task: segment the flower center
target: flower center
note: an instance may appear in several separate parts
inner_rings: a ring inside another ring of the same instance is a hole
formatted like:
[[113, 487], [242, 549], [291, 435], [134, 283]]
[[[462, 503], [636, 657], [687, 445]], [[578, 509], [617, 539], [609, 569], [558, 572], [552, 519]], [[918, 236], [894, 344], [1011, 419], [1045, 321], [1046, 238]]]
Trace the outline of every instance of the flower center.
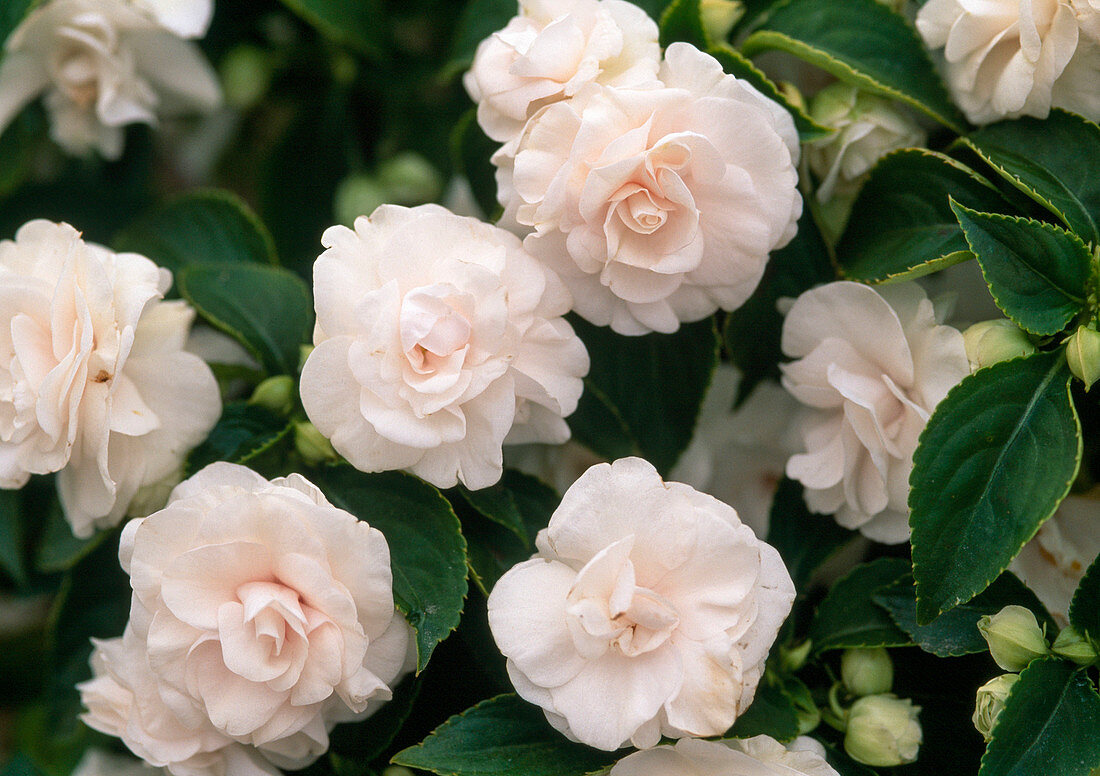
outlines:
[[402, 347], [414, 371], [420, 374], [428, 374], [436, 371], [453, 356], [468, 345], [472, 329], [469, 320], [446, 299], [457, 290], [447, 284], [438, 284], [412, 290], [404, 298], [401, 305], [399, 329]]
[[288, 630], [305, 640], [307, 633], [307, 617], [297, 593], [289, 588], [276, 582], [249, 582], [238, 588], [237, 595], [244, 608], [244, 623], [251, 626], [256, 640], [266, 646], [269, 654], [279, 657], [288, 638]]

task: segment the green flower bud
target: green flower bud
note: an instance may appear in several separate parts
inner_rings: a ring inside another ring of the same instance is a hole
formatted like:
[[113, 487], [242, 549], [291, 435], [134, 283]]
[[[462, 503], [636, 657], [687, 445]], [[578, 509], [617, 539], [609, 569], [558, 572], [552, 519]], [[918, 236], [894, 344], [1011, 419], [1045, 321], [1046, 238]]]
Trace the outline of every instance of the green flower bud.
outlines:
[[1100, 661], [1100, 657], [1095, 646], [1072, 626], [1068, 626], [1061, 631], [1052, 646], [1052, 651], [1057, 655], [1082, 666], [1087, 666]]
[[295, 448], [307, 464], [314, 465], [338, 461], [340, 457], [327, 438], [311, 423], [307, 421], [301, 421], [294, 424], [294, 434]]
[[994, 661], [1005, 671], [1016, 672], [1022, 671], [1033, 660], [1048, 654], [1050, 650], [1034, 614], [1027, 608], [1016, 605], [1009, 605], [993, 616], [983, 616], [979, 621], [977, 627], [987, 642]]
[[288, 416], [296, 404], [297, 396], [296, 383], [294, 378], [288, 375], [281, 375], [266, 379], [258, 386], [248, 401], [249, 404], [261, 406], [280, 416]]
[[444, 182], [438, 170], [422, 156], [414, 152], [403, 152], [379, 164], [378, 181], [386, 192], [388, 202], [404, 205], [416, 205], [435, 200], [442, 191]]
[[334, 204], [334, 212], [338, 223], [350, 226], [358, 216], [370, 215], [377, 207], [387, 202], [387, 194], [385, 189], [373, 176], [359, 173], [346, 177], [337, 187]]
[[315, 348], [315, 346], [304, 344], [299, 346], [299, 355], [298, 372], [300, 373], [306, 361]]
[[1085, 384], [1086, 392], [1100, 377], [1100, 332], [1082, 326], [1067, 340], [1066, 349], [1066, 356], [1072, 373]]
[[1003, 709], [1011, 688], [1019, 679], [1019, 674], [1009, 673], [994, 678], [978, 689], [976, 697], [975, 711], [972, 717], [972, 721], [976, 729], [982, 734], [986, 741], [990, 740], [997, 718]]
[[849, 649], [844, 651], [841, 658], [841, 676], [844, 686], [852, 695], [859, 696], [877, 695], [889, 692], [892, 687], [893, 675], [893, 667], [891, 659], [885, 649]]
[[273, 72], [272, 56], [262, 49], [253, 45], [244, 44], [234, 47], [222, 60], [219, 67], [226, 104], [240, 110], [247, 110], [260, 102], [269, 89]]
[[900, 699], [891, 693], [863, 697], [856, 701], [848, 712], [844, 747], [847, 754], [855, 760], [866, 765], [884, 767], [895, 766], [915, 761], [922, 741], [922, 732], [918, 717], [920, 708], [907, 699]]
[[780, 648], [779, 657], [780, 663], [783, 670], [788, 672], [793, 673], [801, 669], [806, 662], [812, 647], [812, 641], [808, 639], [799, 644], [791, 647], [784, 646]]
[[700, 8], [703, 25], [710, 39], [715, 42], [726, 41], [735, 24], [743, 17], [745, 9], [743, 3], [738, 0], [701, 0]]
[[1007, 360], [1032, 354], [1037, 350], [1026, 333], [1017, 327], [1012, 321], [1005, 319], [995, 319], [977, 323], [969, 327], [963, 334], [966, 353], [973, 371]]

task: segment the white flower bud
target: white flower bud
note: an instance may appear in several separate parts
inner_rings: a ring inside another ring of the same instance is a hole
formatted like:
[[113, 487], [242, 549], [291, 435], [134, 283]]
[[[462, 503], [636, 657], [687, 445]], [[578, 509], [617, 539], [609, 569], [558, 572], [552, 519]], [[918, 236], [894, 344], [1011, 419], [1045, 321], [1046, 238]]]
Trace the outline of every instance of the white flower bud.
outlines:
[[874, 649], [849, 649], [844, 651], [841, 658], [841, 678], [846, 689], [855, 696], [877, 695], [887, 693], [891, 690], [893, 681], [893, 667], [892, 662], [886, 650], [881, 648]]
[[920, 708], [907, 699], [901, 699], [891, 694], [881, 694], [863, 697], [855, 702], [849, 711], [844, 746], [846, 753], [855, 760], [866, 765], [886, 767], [899, 765], [915, 761], [922, 741], [922, 732], [918, 717]]
[[1004, 361], [1032, 354], [1037, 350], [1026, 333], [1008, 319], [994, 319], [976, 323], [968, 328], [963, 334], [967, 356], [973, 371]]
[[1049, 654], [1050, 650], [1033, 612], [1027, 608], [1017, 605], [1009, 605], [993, 616], [983, 616], [978, 622], [977, 627], [987, 642], [994, 661], [1004, 670], [1014, 672], [1022, 671], [1033, 659]]
[[1095, 645], [1070, 625], [1061, 631], [1052, 646], [1052, 651], [1057, 655], [1082, 666], [1087, 666], [1100, 661], [1100, 656]]
[[292, 411], [297, 397], [296, 384], [294, 378], [288, 375], [279, 375], [265, 380], [258, 386], [248, 401], [249, 404], [261, 406], [280, 416], [288, 415]]
[[1009, 695], [1011, 689], [1019, 679], [1019, 674], [1009, 673], [994, 678], [977, 690], [975, 709], [972, 719], [974, 726], [982, 735], [987, 742], [991, 739], [992, 731]]
[[703, 25], [710, 39], [716, 42], [725, 41], [736, 24], [743, 16], [745, 11], [743, 3], [738, 0], [701, 0], [700, 9]]
[[1083, 382], [1087, 391], [1100, 377], [1100, 332], [1095, 330], [1080, 326], [1067, 342], [1066, 349], [1066, 355], [1072, 373]]

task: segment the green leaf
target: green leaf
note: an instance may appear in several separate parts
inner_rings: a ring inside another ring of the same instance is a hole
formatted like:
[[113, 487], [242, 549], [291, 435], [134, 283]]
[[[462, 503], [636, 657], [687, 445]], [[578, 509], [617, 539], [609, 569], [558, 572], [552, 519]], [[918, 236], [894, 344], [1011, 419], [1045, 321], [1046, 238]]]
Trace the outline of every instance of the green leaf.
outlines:
[[404, 472], [363, 474], [347, 466], [338, 466], [315, 471], [310, 477], [334, 505], [344, 509], [382, 532], [390, 547], [395, 601], [415, 630], [418, 653], [418, 673], [424, 669], [435, 647], [458, 626], [467, 590], [466, 573], [466, 543], [461, 533], [459, 521], [450, 505], [435, 488]]
[[875, 0], [792, 0], [776, 5], [757, 31], [750, 35], [741, 48], [747, 57], [768, 49], [786, 51], [858, 87], [903, 101], [959, 133], [966, 124], [952, 102], [919, 35], [902, 17]]
[[979, 129], [959, 141], [973, 150], [1008, 181], [1031, 198], [1057, 215], [1070, 229], [1087, 242], [1100, 245], [1100, 126], [1076, 115], [1055, 108], [1046, 119], [1025, 118], [998, 123]]
[[0, 776], [45, 776], [24, 753], [18, 752], [6, 762], [0, 772]]
[[27, 573], [24, 555], [25, 549], [20, 492], [13, 490], [0, 490], [0, 570], [21, 588], [27, 584]]
[[518, 7], [516, 0], [470, 0], [465, 6], [458, 22], [450, 60], [444, 71], [447, 77], [467, 69], [473, 60], [478, 45], [494, 33], [504, 28], [513, 16], [517, 15]]
[[846, 229], [837, 246], [837, 255], [844, 277], [861, 282], [872, 283], [915, 278], [972, 258], [967, 242], [950, 206], [950, 198], [968, 207], [986, 211], [1004, 211], [1009, 205], [991, 184], [963, 164], [942, 154], [924, 149], [902, 149], [886, 156], [877, 163], [859, 194]]
[[377, 59], [382, 57], [385, 43], [381, 33], [385, 28], [379, 21], [384, 18], [384, 11], [379, 0], [282, 0], [283, 4], [315, 28], [323, 35], [334, 42], [348, 47], [363, 55]]
[[683, 326], [674, 334], [653, 334], [637, 337], [627, 337], [574, 318], [573, 326], [586, 345], [591, 359], [591, 367], [577, 412], [567, 419], [576, 439], [598, 454], [612, 460], [627, 455], [639, 455], [647, 459], [663, 474], [667, 474], [690, 442], [700, 407], [718, 359], [718, 339], [712, 318]]
[[583, 776], [613, 763], [617, 758], [615, 753], [604, 752], [571, 742], [549, 725], [541, 709], [510, 694], [489, 699], [449, 719], [419, 744], [399, 752], [391, 761], [396, 764], [427, 771], [444, 776]]
[[799, 735], [799, 722], [793, 700], [783, 689], [779, 681], [773, 676], [765, 674], [765, 679], [758, 687], [753, 703], [736, 720], [733, 726], [724, 737], [733, 738], [748, 738], [759, 735], [767, 735], [782, 742], [789, 742]]
[[561, 496], [551, 487], [535, 477], [513, 469], [506, 469], [501, 482], [509, 490], [519, 510], [529, 538], [532, 543], [538, 532], [547, 526], [553, 513], [560, 504]]
[[4, 198], [15, 192], [26, 180], [32, 170], [37, 157], [36, 153], [45, 130], [44, 117], [38, 107], [33, 105], [18, 114], [8, 125], [0, 136], [0, 198]]
[[1071, 376], [1061, 350], [1003, 362], [981, 370], [963, 380], [941, 401], [920, 437], [914, 460], [909, 501], [912, 551], [917, 591], [917, 619], [922, 625], [985, 589], [1004, 569], [1067, 495], [1083, 453], [1080, 424], [1069, 391]]
[[115, 236], [113, 247], [119, 251], [140, 253], [176, 274], [186, 267], [198, 264], [225, 264], [241, 263], [278, 264], [274, 243], [267, 229], [253, 211], [235, 194], [219, 190], [205, 190], [186, 194], [138, 220]]
[[983, 616], [996, 614], [1006, 605], [1021, 605], [1033, 611], [1038, 621], [1046, 627], [1049, 634], [1057, 631], [1056, 624], [1034, 593], [1009, 572], [1005, 572], [984, 591], [968, 602], [960, 605], [941, 615], [927, 625], [918, 624], [916, 616], [916, 591], [911, 578], [907, 576], [873, 596], [873, 600], [885, 609], [897, 625], [911, 637], [916, 644], [926, 651], [941, 657], [950, 657], [988, 652], [988, 645], [977, 629], [978, 620]]
[[779, 380], [780, 375], [778, 364], [783, 360], [780, 344], [783, 319], [777, 308], [778, 299], [785, 297], [795, 298], [816, 285], [836, 279], [825, 244], [807, 207], [799, 221], [797, 234], [785, 248], [772, 253], [760, 284], [745, 305], [727, 315], [724, 333], [725, 346], [735, 364], [742, 370], [743, 378], [738, 387], [738, 404], [745, 400], [763, 379]]
[[394, 689], [392, 699], [384, 703], [378, 710], [364, 721], [338, 725], [330, 734], [330, 753], [365, 765], [379, 758], [389, 747], [411, 713], [413, 705], [419, 694], [421, 684], [420, 680], [409, 675]]
[[660, 44], [664, 48], [677, 41], [687, 42], [704, 51], [710, 47], [711, 42], [702, 20], [699, 0], [673, 0], [662, 13], [659, 20]]
[[1032, 662], [1020, 675], [1019, 681], [1014, 685], [994, 727], [991, 740], [982, 761], [979, 776], [1054, 776], [1087, 776], [1100, 765], [1100, 699], [1084, 670], [1053, 658], [1046, 658]]
[[1088, 306], [1087, 298], [1091, 269], [1091, 253], [1078, 236], [1055, 226], [1030, 219], [977, 212], [953, 202], [952, 207], [964, 232], [971, 250], [976, 256], [994, 299], [1000, 309], [1023, 329], [1041, 336], [1055, 334], [1064, 328]]
[[497, 190], [494, 167], [490, 161], [491, 156], [499, 149], [499, 144], [487, 137], [477, 122], [475, 109], [471, 109], [461, 118], [452, 131], [450, 138], [452, 160], [456, 173], [464, 176], [470, 184], [475, 200], [484, 213], [492, 214], [501, 209], [496, 198]]
[[191, 452], [186, 461], [186, 476], [190, 476], [211, 463], [218, 461], [227, 461], [231, 463], [244, 464], [269, 450], [289, 433], [291, 426], [287, 420], [260, 406], [237, 402], [225, 406], [222, 416], [206, 440]]
[[512, 532], [525, 546], [530, 547], [531, 543], [523, 520], [523, 516], [511, 492], [502, 481], [490, 487], [471, 491], [461, 485], [457, 490], [458, 495], [480, 515]]
[[814, 650], [818, 654], [832, 649], [874, 647], [895, 647], [912, 645], [912, 641], [872, 599], [878, 590], [894, 583], [910, 572], [909, 563], [902, 559], [881, 558], [859, 566], [836, 583], [819, 605], [810, 629]]
[[770, 513], [767, 537], [767, 543], [779, 551], [795, 584], [796, 590], [803, 591], [818, 567], [853, 538], [854, 533], [839, 526], [831, 516], [811, 513], [804, 502], [803, 488], [799, 483], [785, 477], [779, 484]]
[[767, 97], [784, 107], [792, 116], [801, 141], [808, 142], [830, 136], [836, 131], [819, 123], [807, 113], [803, 107], [793, 102], [749, 59], [727, 44], [722, 43], [711, 47], [707, 52], [721, 63], [725, 72], [746, 80]]
[[0, 6], [0, 43], [4, 43], [23, 20], [43, 0], [5, 0]]
[[45, 512], [45, 528], [37, 548], [35, 558], [35, 568], [41, 572], [52, 573], [68, 570], [97, 548], [107, 535], [105, 532], [96, 532], [91, 538], [83, 539], [75, 537], [57, 498], [53, 498]]
[[313, 311], [309, 288], [297, 275], [279, 268], [249, 264], [227, 264], [223, 265], [190, 265], [176, 277], [180, 293], [195, 307], [200, 316], [213, 326], [237, 341], [271, 374], [297, 374], [301, 346], [311, 341], [313, 324]]
[[1089, 567], [1074, 593], [1068, 614], [1070, 622], [1079, 632], [1088, 636], [1091, 640], [1100, 643], [1100, 554]]

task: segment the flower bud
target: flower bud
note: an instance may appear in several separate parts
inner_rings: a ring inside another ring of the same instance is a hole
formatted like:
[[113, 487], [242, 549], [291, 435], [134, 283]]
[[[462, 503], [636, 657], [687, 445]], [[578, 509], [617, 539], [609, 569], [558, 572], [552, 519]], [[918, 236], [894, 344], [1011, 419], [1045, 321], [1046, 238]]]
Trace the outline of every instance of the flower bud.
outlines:
[[735, 24], [743, 17], [745, 9], [743, 3], [738, 0], [701, 0], [700, 9], [703, 25], [710, 40], [717, 42], [726, 41]]
[[779, 656], [780, 664], [783, 670], [792, 673], [796, 672], [804, 666], [806, 662], [813, 645], [811, 640], [807, 639], [797, 645], [789, 647], [785, 646], [780, 648]]
[[1068, 626], [1061, 631], [1052, 646], [1052, 651], [1057, 655], [1082, 666], [1087, 666], [1100, 661], [1100, 657], [1095, 646], [1072, 626]]
[[248, 401], [249, 404], [263, 407], [280, 416], [286, 416], [293, 410], [297, 396], [296, 383], [294, 378], [288, 375], [281, 375], [266, 379], [257, 387]]
[[246, 110], [258, 104], [267, 92], [272, 78], [273, 68], [271, 55], [258, 47], [246, 44], [242, 44], [232, 49], [222, 60], [219, 67], [226, 104], [240, 110]]
[[986, 741], [990, 740], [997, 718], [1003, 709], [1011, 688], [1019, 679], [1019, 674], [1009, 673], [994, 678], [977, 690], [975, 709], [972, 719], [975, 728], [982, 734]]
[[338, 461], [340, 457], [331, 444], [311, 422], [301, 421], [294, 424], [294, 434], [295, 448], [308, 465], [313, 465]]
[[1009, 605], [993, 616], [983, 616], [978, 622], [977, 627], [987, 642], [994, 661], [1004, 670], [1014, 672], [1022, 671], [1033, 660], [1048, 654], [1050, 650], [1034, 614], [1027, 608], [1016, 605]]
[[915, 761], [922, 741], [922, 732], [918, 717], [920, 708], [907, 699], [900, 699], [891, 693], [863, 697], [855, 702], [848, 713], [844, 747], [847, 754], [855, 760], [866, 765], [887, 767], [899, 765]]
[[1081, 326], [1067, 341], [1066, 354], [1071, 372], [1085, 384], [1086, 392], [1100, 377], [1100, 332]]
[[352, 225], [357, 217], [370, 214], [379, 206], [386, 203], [387, 199], [385, 189], [373, 176], [361, 173], [348, 176], [338, 185], [335, 196], [334, 211], [338, 224]]
[[841, 658], [841, 678], [846, 689], [854, 696], [864, 696], [888, 693], [892, 687], [893, 677], [893, 667], [891, 659], [885, 649], [878, 648], [874, 649], [846, 649]]
[[403, 152], [379, 164], [378, 181], [386, 192], [386, 202], [404, 205], [415, 205], [435, 200], [441, 194], [443, 187], [443, 180], [437, 169], [424, 157], [414, 152]]
[[963, 334], [966, 353], [973, 371], [1007, 360], [1032, 354], [1037, 350], [1026, 333], [1008, 319], [994, 319], [977, 323], [969, 327]]

